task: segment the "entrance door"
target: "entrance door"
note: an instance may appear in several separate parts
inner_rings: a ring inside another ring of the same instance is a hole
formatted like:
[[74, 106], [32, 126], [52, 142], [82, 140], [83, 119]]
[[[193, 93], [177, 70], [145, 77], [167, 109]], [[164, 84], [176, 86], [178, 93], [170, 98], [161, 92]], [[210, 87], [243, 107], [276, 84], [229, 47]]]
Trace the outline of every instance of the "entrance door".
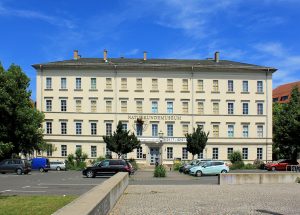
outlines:
[[153, 165], [154, 165], [156, 161], [159, 161], [159, 148], [150, 148], [150, 164]]

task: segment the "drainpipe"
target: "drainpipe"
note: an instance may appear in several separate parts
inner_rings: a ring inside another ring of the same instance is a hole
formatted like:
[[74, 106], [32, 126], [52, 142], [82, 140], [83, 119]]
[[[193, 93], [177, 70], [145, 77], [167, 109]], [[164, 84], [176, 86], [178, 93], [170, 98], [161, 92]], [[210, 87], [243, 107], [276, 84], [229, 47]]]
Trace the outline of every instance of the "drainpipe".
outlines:
[[192, 106], [192, 128], [193, 130], [194, 122], [194, 69], [192, 65], [192, 71], [191, 75], [192, 79], [191, 77], [192, 81], [191, 79], [192, 83], [192, 102], [191, 100]]
[[118, 120], [117, 114], [118, 106], [117, 91], [117, 65], [114, 65], [115, 81], [115, 117], [116, 127], [118, 123], [117, 119]]
[[[268, 112], [269, 104], [268, 106], [269, 102], [268, 89], [268, 79], [269, 67], [266, 73], [266, 164], [268, 161], [268, 128], [269, 130], [268, 121]], [[272, 113], [271, 116], [272, 118]]]
[[43, 108], [42, 110], [43, 104], [43, 67], [44, 66], [40, 65], [40, 70], [41, 74], [40, 78], [41, 84], [41, 88], [40, 90], [41, 94], [40, 103], [41, 107], [40, 105], [40, 111], [43, 112]]

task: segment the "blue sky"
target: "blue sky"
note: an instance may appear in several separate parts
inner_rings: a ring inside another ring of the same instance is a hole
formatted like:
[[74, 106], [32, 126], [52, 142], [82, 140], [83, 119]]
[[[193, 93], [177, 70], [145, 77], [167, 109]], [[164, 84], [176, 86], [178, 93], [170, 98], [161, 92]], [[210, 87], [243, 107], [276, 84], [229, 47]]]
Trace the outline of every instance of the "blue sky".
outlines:
[[148, 52], [148, 58], [165, 58], [202, 59], [213, 56], [214, 51], [220, 51], [220, 58], [230, 60], [278, 68], [273, 77], [273, 86], [275, 87], [281, 84], [300, 80], [300, 0], [154, 0], [116, 0], [106, 1], [92, 0], [88, 1], [66, 0], [62, 1], [56, 0], [28, 0], [24, 1], [0, 0], [0, 60], [6, 69], [12, 63], [19, 64], [31, 80], [32, 99], [35, 99], [35, 71], [30, 65], [37, 63], [69, 59], [73, 57], [73, 50], [78, 49], [82, 57], [103, 57], [103, 49], [107, 48], [109, 57], [115, 57], [142, 58], [144, 49]]

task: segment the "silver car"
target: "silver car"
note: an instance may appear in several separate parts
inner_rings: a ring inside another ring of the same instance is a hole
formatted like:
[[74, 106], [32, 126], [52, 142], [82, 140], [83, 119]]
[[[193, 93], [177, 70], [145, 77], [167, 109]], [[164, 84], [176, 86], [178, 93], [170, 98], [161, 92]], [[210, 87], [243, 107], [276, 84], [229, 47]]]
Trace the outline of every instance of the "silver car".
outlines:
[[66, 166], [64, 162], [62, 161], [50, 161], [50, 168], [51, 170], [55, 170], [59, 171], [62, 170], [66, 170]]

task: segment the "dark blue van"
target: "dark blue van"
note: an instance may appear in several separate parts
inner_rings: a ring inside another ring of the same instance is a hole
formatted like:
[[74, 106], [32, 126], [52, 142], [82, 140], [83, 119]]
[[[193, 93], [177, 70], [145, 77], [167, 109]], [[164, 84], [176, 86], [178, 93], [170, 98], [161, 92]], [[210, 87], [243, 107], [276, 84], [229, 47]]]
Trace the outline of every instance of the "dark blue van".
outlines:
[[34, 170], [39, 170], [41, 172], [48, 172], [48, 171], [50, 168], [50, 163], [48, 158], [40, 157], [36, 157], [38, 158], [33, 158], [31, 161], [31, 169]]

